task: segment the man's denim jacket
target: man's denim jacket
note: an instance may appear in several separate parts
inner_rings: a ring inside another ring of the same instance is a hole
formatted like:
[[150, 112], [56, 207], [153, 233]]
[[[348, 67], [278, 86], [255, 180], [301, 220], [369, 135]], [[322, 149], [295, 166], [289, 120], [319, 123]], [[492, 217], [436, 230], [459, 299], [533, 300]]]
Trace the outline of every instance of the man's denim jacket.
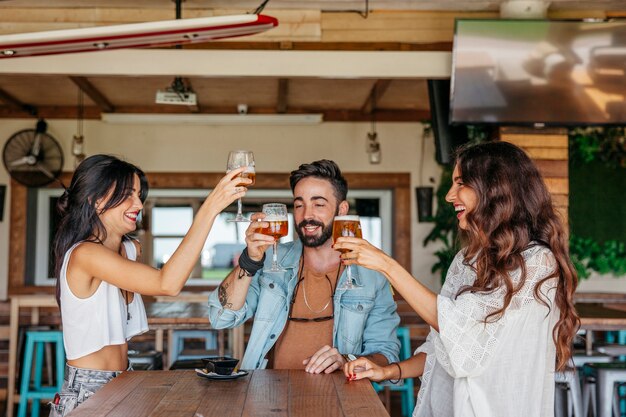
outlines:
[[[396, 305], [388, 282], [382, 274], [365, 268], [352, 266], [353, 279], [364, 287], [345, 291], [340, 288], [347, 280], [345, 269], [339, 279], [334, 298], [334, 311], [333, 344], [342, 354], [367, 355], [377, 353], [384, 355], [389, 362], [398, 361], [400, 345], [396, 335], [396, 330], [400, 320], [396, 312]], [[224, 309], [219, 301], [217, 289], [209, 295], [209, 319], [215, 329], [231, 328], [241, 325], [254, 315], [254, 321], [248, 344], [241, 365], [241, 369], [252, 369], [265, 368], [267, 364], [266, 356], [277, 340], [284, 328], [287, 320], [289, 305], [297, 281], [299, 262], [302, 252], [302, 243], [299, 240], [280, 245], [278, 253], [283, 255], [280, 262], [286, 272], [264, 272], [260, 270], [252, 279], [244, 306], [238, 310]], [[272, 262], [269, 255], [266, 261], [267, 269]]]

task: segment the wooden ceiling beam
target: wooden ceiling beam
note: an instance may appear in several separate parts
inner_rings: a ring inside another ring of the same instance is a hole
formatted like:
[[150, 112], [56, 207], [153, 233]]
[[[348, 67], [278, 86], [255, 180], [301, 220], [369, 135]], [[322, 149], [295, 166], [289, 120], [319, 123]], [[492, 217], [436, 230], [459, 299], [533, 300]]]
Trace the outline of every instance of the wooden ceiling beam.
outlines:
[[[421, 122], [425, 120], [430, 120], [430, 112], [426, 110], [410, 110], [378, 109], [376, 112], [376, 122]], [[367, 122], [371, 121], [371, 116], [355, 110], [327, 110], [319, 112], [323, 114], [323, 118], [325, 122]]]
[[0, 88], [0, 101], [4, 103], [10, 110], [15, 111], [19, 113], [26, 113], [30, 116], [36, 116], [38, 111], [37, 108], [31, 105], [25, 104], [4, 90]]
[[289, 79], [285, 78], [280, 78], [278, 81], [278, 89], [277, 100], [276, 113], [282, 114], [287, 112], [288, 102]]
[[[328, 109], [312, 108], [289, 108], [285, 114], [322, 114], [325, 122], [366, 122], [370, 121], [371, 116], [363, 113], [359, 110]], [[419, 122], [430, 119], [430, 112], [426, 110], [384, 109], [376, 109], [376, 122]], [[190, 114], [187, 106], [172, 106], [162, 105], [160, 106], [129, 106], [117, 107], [115, 113], [119, 113]], [[76, 119], [76, 106], [40, 106], [37, 115], [49, 119]], [[237, 114], [232, 106], [224, 107], [208, 107], [202, 106], [198, 114]], [[0, 118], [22, 118], [33, 117], [20, 110], [0, 107]], [[97, 107], [92, 106], [84, 108], [84, 119], [97, 120], [101, 119], [101, 110]], [[265, 108], [251, 107], [248, 114], [276, 114], [276, 109], [271, 107]]]
[[263, 42], [227, 41], [229, 42], [214, 42], [187, 44], [183, 45], [183, 49], [222, 50], [286, 50], [319, 51], [435, 51], [452, 52], [452, 42], [430, 42], [418, 43], [396, 42], [320, 42], [313, 41], [307, 42], [302, 41], [282, 42], [273, 42], [271, 41]]
[[[77, 111], [76, 106], [38, 106], [34, 114], [28, 114], [24, 111], [0, 107], [0, 119], [7, 118], [30, 118], [35, 115], [41, 118], [52, 119], [71, 119], [75, 120], [77, 116]], [[100, 119], [101, 110], [96, 107], [85, 107], [84, 112], [84, 119]]]
[[387, 90], [391, 84], [391, 80], [387, 79], [379, 79], [373, 85], [369, 95], [364, 104], [362, 105], [361, 110], [362, 113], [369, 115], [376, 109], [376, 104], [381, 102], [380, 100]]
[[115, 108], [110, 102], [96, 87], [92, 85], [86, 77], [69, 76], [72, 82], [80, 88], [93, 102], [97, 104], [100, 109], [104, 112], [114, 112]]

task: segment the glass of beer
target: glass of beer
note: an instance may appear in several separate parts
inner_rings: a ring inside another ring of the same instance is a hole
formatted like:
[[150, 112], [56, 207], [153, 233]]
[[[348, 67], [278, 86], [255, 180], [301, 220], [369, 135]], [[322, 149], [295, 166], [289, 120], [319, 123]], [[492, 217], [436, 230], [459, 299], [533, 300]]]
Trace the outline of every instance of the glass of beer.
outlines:
[[[252, 184], [238, 184], [241, 186], [249, 187], [254, 185], [255, 181], [255, 165], [253, 153], [251, 151], [239, 150], [229, 152], [227, 167], [227, 172], [242, 167], [246, 167], [246, 171], [239, 175], [243, 178], [247, 178], [252, 180]], [[241, 199], [238, 199], [238, 205], [236, 217], [227, 221], [232, 222], [250, 222], [250, 220], [244, 217], [242, 213], [242, 203]]]
[[[353, 237], [362, 238], [362, 233], [359, 215], [345, 215], [343, 216], [335, 216], [333, 224], [333, 243], [340, 237]], [[352, 276], [351, 269], [351, 265], [346, 265], [346, 271], [347, 279], [343, 286], [338, 288], [348, 290], [362, 287], [356, 283]], [[343, 253], [347, 252], [349, 251], [345, 249], [338, 250]]]
[[288, 234], [288, 214], [286, 205], [278, 203], [263, 204], [262, 211], [265, 216], [261, 221], [264, 222], [269, 223], [269, 227], [263, 227], [259, 229], [259, 233], [274, 237], [272, 263], [270, 269], [266, 269], [265, 272], [282, 272], [286, 270], [280, 266], [278, 262], [277, 253], [278, 240]]

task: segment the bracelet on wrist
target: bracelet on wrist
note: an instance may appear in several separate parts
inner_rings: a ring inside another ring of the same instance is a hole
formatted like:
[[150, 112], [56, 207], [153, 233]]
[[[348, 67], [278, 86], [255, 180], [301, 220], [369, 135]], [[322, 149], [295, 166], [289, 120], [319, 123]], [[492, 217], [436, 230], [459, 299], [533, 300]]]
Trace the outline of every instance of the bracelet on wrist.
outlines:
[[238, 264], [241, 269], [245, 271], [247, 276], [254, 276], [257, 272], [259, 270], [263, 268], [265, 259], [265, 253], [260, 261], [255, 261], [249, 257], [247, 246], [242, 252], [239, 258]]
[[402, 372], [400, 364], [397, 362], [393, 362], [389, 365], [395, 365], [397, 366], [399, 371], [399, 375], [397, 379], [395, 381], [391, 379], [389, 379], [389, 382], [393, 384], [398, 384], [402, 379]]

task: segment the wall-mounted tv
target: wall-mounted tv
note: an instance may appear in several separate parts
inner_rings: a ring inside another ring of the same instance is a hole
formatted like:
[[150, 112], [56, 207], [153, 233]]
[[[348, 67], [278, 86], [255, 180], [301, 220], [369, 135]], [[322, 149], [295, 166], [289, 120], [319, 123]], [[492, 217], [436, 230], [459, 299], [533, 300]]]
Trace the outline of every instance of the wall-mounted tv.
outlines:
[[540, 125], [553, 126], [626, 124], [626, 21], [604, 22], [565, 21], [475, 20], [457, 20], [454, 39], [451, 97], [451, 123], [486, 123], [520, 125]]

